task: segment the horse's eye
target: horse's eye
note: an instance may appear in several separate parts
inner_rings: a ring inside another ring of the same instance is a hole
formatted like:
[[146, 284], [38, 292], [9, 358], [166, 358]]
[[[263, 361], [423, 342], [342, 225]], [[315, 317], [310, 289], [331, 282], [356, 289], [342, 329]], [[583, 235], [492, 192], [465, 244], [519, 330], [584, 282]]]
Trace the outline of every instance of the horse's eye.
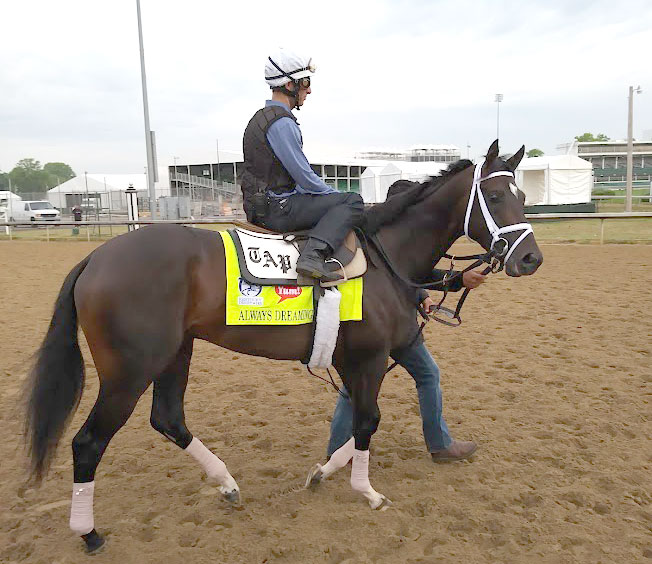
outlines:
[[499, 202], [502, 198], [502, 193], [497, 191], [493, 191], [488, 194], [488, 198], [490, 202], [495, 203]]

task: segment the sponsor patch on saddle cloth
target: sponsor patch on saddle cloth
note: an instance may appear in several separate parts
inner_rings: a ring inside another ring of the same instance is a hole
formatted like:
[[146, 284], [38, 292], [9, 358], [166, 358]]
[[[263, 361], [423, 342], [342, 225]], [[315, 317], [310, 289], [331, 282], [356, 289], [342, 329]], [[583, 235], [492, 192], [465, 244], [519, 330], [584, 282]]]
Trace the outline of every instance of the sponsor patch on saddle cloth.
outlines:
[[[240, 276], [240, 269], [237, 252], [230, 233], [226, 231], [220, 231], [225, 250], [227, 283], [226, 310], [226, 325], [298, 325], [312, 322], [314, 313], [313, 304], [313, 288], [309, 286], [281, 285], [261, 285], [249, 283]], [[363, 278], [355, 278], [337, 286], [342, 295], [340, 303], [340, 321], [362, 321], [362, 306]]]

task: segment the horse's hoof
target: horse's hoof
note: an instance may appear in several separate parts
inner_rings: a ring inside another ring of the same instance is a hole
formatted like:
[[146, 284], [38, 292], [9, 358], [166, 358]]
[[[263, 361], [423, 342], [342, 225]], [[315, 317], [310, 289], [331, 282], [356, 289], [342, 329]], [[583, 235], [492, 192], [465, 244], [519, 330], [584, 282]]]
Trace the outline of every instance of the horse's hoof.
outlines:
[[223, 498], [226, 501], [235, 506], [239, 506], [241, 502], [240, 490], [235, 489], [234, 490], [222, 492]]
[[96, 530], [94, 529], [89, 533], [81, 536], [84, 541], [86, 546], [86, 554], [95, 554], [105, 543], [105, 538], [98, 534]]
[[383, 495], [381, 493], [379, 501], [369, 502], [370, 507], [374, 510], [381, 511], [385, 511], [394, 504], [387, 498]]
[[310, 471], [306, 480], [305, 487], [306, 489], [315, 487], [321, 483], [323, 476], [322, 466], [320, 464], [316, 464]]

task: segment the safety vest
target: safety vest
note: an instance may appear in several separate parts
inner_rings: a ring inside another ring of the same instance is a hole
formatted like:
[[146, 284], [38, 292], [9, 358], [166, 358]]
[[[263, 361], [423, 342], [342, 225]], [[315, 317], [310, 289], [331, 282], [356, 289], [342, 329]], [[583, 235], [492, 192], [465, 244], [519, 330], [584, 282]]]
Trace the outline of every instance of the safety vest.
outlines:
[[244, 164], [244, 171], [241, 180], [241, 187], [243, 194], [243, 206], [249, 220], [253, 219], [253, 205], [252, 198], [257, 194], [263, 194], [268, 190], [279, 193], [292, 191], [295, 187], [295, 182], [274, 153], [267, 140], [267, 133], [271, 125], [282, 117], [289, 117], [297, 122], [295, 116], [286, 109], [279, 106], [268, 106], [256, 112], [249, 122], [245, 130], [243, 140]]

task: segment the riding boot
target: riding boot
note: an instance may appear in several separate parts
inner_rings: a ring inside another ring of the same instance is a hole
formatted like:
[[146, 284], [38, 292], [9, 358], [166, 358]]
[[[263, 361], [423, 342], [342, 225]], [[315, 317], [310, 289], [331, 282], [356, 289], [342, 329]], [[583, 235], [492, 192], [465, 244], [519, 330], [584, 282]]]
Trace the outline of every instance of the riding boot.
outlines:
[[299, 274], [326, 282], [339, 279], [340, 275], [336, 272], [332, 272], [325, 261], [332, 251], [329, 245], [321, 240], [310, 237], [301, 253], [297, 263], [296, 269]]

